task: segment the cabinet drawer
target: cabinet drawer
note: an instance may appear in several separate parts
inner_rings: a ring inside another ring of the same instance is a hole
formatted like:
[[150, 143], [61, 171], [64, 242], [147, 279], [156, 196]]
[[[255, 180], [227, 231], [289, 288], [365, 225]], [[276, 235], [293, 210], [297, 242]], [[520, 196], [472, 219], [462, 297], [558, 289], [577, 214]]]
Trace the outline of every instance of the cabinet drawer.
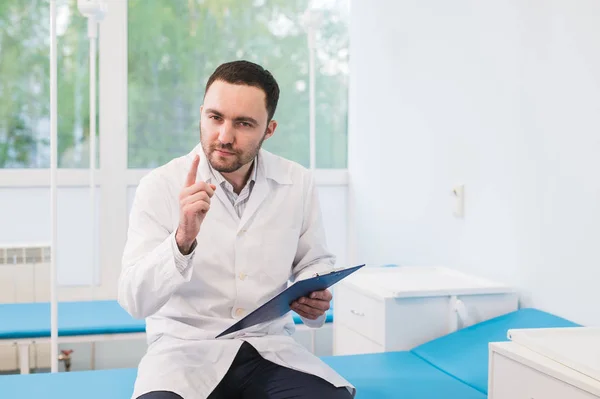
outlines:
[[384, 351], [383, 346], [374, 342], [345, 326], [337, 322], [334, 327], [334, 355], [346, 355], [372, 353], [380, 353]]
[[367, 296], [342, 284], [336, 287], [336, 295], [334, 311], [334, 320], [349, 327], [351, 329], [379, 344], [384, 345], [385, 332], [384, 303]]
[[489, 399], [597, 399], [597, 396], [591, 394], [565, 382], [543, 373], [528, 366], [508, 358], [495, 352], [492, 359], [492, 382], [489, 394]]

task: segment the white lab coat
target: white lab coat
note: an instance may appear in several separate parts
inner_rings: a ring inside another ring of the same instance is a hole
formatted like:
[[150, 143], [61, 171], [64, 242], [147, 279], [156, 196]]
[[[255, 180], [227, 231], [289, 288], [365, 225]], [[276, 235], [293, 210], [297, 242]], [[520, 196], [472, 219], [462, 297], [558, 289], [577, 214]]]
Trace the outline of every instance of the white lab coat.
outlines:
[[[244, 339], [253, 345], [263, 357], [277, 364], [321, 377], [338, 387], [345, 386], [354, 394], [354, 387], [318, 358], [295, 341], [291, 335], [295, 328], [291, 314], [217, 340], [214, 337], [285, 288], [289, 278], [302, 279], [333, 268], [335, 258], [326, 248], [317, 195], [312, 174], [301, 166], [263, 150], [259, 152], [256, 182], [241, 220], [220, 186], [216, 191], [197, 238], [197, 245], [192, 254], [184, 256], [178, 251], [174, 238], [179, 219], [178, 197], [195, 154], [200, 154], [197, 180], [212, 181], [206, 158], [199, 144], [192, 152], [152, 171], [140, 181], [132, 208], [118, 291], [119, 303], [135, 318], [146, 318], [148, 349], [139, 365], [133, 398], [153, 390], [173, 391], [186, 399], [206, 398], [226, 373]], [[303, 320], [310, 327], [320, 327], [324, 322], [325, 316], [313, 321]]]

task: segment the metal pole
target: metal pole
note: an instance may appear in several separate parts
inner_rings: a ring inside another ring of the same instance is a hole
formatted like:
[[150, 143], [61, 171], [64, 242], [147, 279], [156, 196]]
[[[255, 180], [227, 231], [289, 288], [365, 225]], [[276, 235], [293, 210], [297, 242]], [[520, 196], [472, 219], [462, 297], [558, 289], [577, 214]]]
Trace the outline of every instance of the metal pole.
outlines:
[[308, 20], [308, 40], [309, 62], [309, 128], [310, 136], [309, 134], [310, 154], [310, 169], [316, 169], [316, 119], [315, 96], [315, 63], [314, 57], [315, 49], [315, 22], [311, 11], [309, 9]]
[[92, 280], [92, 292], [91, 290], [92, 299], [95, 299], [95, 290], [97, 270], [96, 261], [96, 192], [95, 174], [96, 162], [96, 48], [97, 44], [96, 37], [98, 23], [95, 19], [90, 17], [88, 20], [88, 31], [90, 42], [89, 65], [90, 75], [90, 151], [89, 157], [90, 159], [90, 206], [91, 228], [91, 237], [92, 241], [91, 246]]
[[50, 179], [51, 203], [51, 274], [50, 278], [51, 308], [51, 372], [54, 373], [58, 371], [58, 326], [57, 322], [58, 318], [57, 293], [57, 182], [57, 77], [57, 39], [56, 16], [56, 0], [50, 0], [50, 148], [51, 152]]

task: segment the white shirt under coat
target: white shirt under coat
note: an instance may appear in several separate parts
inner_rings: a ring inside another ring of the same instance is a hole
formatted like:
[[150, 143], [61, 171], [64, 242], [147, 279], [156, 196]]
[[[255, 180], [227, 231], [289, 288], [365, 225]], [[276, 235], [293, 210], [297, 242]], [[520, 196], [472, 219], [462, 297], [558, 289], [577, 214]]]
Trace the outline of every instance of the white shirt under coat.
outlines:
[[[254, 346], [263, 357], [277, 364], [321, 377], [337, 387], [346, 386], [354, 395], [354, 387], [291, 337], [296, 328], [291, 313], [271, 322], [261, 324], [217, 340], [213, 338], [285, 288], [289, 279], [302, 279], [333, 269], [335, 258], [326, 247], [318, 199], [313, 177], [308, 169], [261, 149], [257, 158], [254, 184], [240, 217], [221, 186], [217, 188], [197, 238], [197, 245], [190, 255], [184, 256], [178, 250], [174, 236], [179, 220], [179, 196], [195, 154], [201, 155], [197, 178], [217, 185], [200, 144], [192, 152], [152, 171], [139, 182], [131, 212], [127, 241], [124, 252], [118, 292], [119, 303], [135, 318], [146, 318], [148, 349], [139, 365], [133, 398], [154, 390], [168, 390], [187, 398], [206, 398], [217, 385], [229, 368], [243, 340]], [[324, 315], [316, 320], [302, 319], [308, 327], [321, 327], [326, 319]]]

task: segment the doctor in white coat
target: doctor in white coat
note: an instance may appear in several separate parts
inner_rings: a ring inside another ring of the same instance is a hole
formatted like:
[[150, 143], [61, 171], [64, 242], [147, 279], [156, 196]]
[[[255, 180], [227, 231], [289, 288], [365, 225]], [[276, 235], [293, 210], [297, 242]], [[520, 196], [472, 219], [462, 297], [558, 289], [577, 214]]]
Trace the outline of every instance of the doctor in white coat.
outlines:
[[[263, 141], [274, 134], [277, 124], [273, 118], [279, 95], [278, 85], [271, 74], [258, 65], [243, 60], [220, 65], [207, 82], [204, 101], [200, 111], [200, 144], [189, 153], [154, 170], [140, 181], [133, 204], [119, 285], [118, 299], [121, 306], [136, 318], [146, 318], [148, 349], [140, 363], [132, 397], [145, 399], [250, 398], [350, 398], [354, 396], [354, 387], [291, 337], [295, 327], [291, 314], [217, 339], [217, 335], [285, 288], [289, 279], [302, 279], [333, 269], [335, 258], [326, 248], [317, 194], [313, 177], [306, 168], [261, 149]], [[323, 325], [331, 297], [330, 290], [324, 290], [300, 299], [291, 306], [309, 327], [317, 328]]]

